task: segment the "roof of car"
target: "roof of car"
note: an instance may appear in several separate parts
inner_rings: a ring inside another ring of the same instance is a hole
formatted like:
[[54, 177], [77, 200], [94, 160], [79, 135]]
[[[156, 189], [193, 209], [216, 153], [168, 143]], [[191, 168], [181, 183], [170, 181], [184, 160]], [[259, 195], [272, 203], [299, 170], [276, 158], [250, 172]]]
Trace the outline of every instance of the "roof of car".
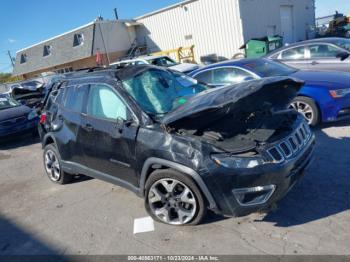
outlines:
[[297, 42], [290, 44], [286, 45], [271, 52], [266, 55], [268, 57], [269, 57], [274, 54], [288, 48], [303, 45], [313, 43], [334, 43], [340, 40], [344, 40], [344, 38], [336, 37], [326, 37], [324, 38], [317, 38], [303, 41]]
[[130, 59], [123, 60], [112, 63], [111, 64], [111, 65], [115, 65], [118, 64], [131, 62], [139, 60], [148, 60], [155, 59], [163, 57], [169, 57], [165, 55], [150, 56], [152, 55], [148, 56], [143, 56], [137, 57]]
[[225, 61], [212, 64], [209, 65], [201, 68], [192, 72], [190, 75], [193, 75], [204, 70], [221, 67], [230, 66], [242, 66], [250, 62], [254, 62], [263, 58], [243, 58], [245, 59], [241, 59], [225, 60]]
[[73, 72], [62, 75], [62, 77], [57, 79], [56, 81], [63, 80], [75, 80], [81, 78], [90, 77], [94, 76], [97, 77], [108, 76], [112, 78], [116, 78], [119, 80], [126, 80], [131, 78], [141, 73], [150, 69], [165, 70], [164, 68], [146, 64], [142, 64], [144, 65], [138, 65], [128, 66], [123, 68], [117, 69], [112, 67], [87, 69]]

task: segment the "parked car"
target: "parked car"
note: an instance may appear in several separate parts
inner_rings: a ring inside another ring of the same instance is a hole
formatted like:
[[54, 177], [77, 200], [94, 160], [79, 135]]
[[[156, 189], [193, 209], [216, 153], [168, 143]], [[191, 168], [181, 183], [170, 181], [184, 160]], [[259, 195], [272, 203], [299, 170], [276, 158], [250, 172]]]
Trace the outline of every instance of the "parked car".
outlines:
[[111, 64], [110, 66], [114, 66], [116, 67], [120, 66], [133, 65], [142, 65], [146, 64], [165, 67], [177, 71], [187, 74], [199, 68], [200, 67], [196, 64], [188, 63], [179, 63], [175, 61], [168, 56], [144, 56], [140, 57], [128, 60], [124, 60], [117, 62]]
[[45, 85], [42, 83], [38, 81], [27, 81], [25, 82], [17, 83], [10, 85], [8, 85], [8, 89], [6, 93], [15, 100], [22, 104], [26, 105], [33, 108], [34, 107], [38, 106], [45, 96], [46, 92]]
[[322, 70], [341, 71], [350, 72], [350, 61], [349, 57], [350, 51], [350, 39], [342, 38], [337, 38], [321, 38], [299, 42], [283, 47], [266, 55], [266, 58], [281, 62], [293, 67], [300, 69], [317, 70]]
[[243, 83], [236, 88], [230, 86], [211, 90], [186, 75], [163, 68], [146, 65], [139, 65], [117, 70], [103, 70], [72, 75], [53, 89], [42, 112], [39, 128], [42, 141], [44, 165], [48, 177], [53, 182], [63, 184], [71, 180], [73, 174], [83, 174], [125, 187], [145, 199], [145, 208], [153, 219], [172, 225], [198, 224], [208, 208], [220, 214], [236, 216], [267, 208], [284, 196], [301, 177], [312, 156], [314, 137], [303, 117], [293, 110], [285, 110], [286, 105], [290, 102], [302, 86], [301, 82], [285, 77], [270, 78]]
[[0, 138], [4, 138], [10, 135], [19, 133], [32, 132], [34, 133], [37, 130], [38, 118], [34, 110], [33, 110], [27, 106], [21, 104], [9, 96], [5, 94], [1, 94], [0, 97]]
[[321, 122], [329, 122], [339, 120], [350, 117], [350, 74], [343, 72], [317, 71], [305, 71], [296, 69], [283, 64], [265, 59], [243, 59], [241, 60], [233, 60], [208, 66], [195, 71], [189, 75], [200, 81], [204, 82], [213, 87], [228, 85], [254, 79], [277, 76], [288, 76], [297, 78], [305, 81], [305, 84], [299, 92], [297, 97], [293, 100], [290, 106], [303, 114], [309, 124], [314, 126]]

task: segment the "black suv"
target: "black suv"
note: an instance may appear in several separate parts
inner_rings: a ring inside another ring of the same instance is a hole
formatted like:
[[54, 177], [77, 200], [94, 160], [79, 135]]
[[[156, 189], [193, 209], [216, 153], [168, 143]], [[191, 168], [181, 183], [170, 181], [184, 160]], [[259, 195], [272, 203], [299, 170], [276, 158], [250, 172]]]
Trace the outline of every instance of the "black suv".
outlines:
[[228, 216], [237, 216], [268, 208], [287, 193], [302, 175], [311, 158], [314, 145], [314, 136], [301, 115], [286, 107], [304, 83], [294, 79], [281, 77], [250, 81], [236, 85], [212, 89], [185, 75], [170, 70], [148, 65], [140, 65], [118, 69], [109, 69], [74, 73], [54, 82], [42, 110], [39, 130], [44, 150], [44, 164], [47, 175], [54, 182], [63, 184], [71, 180], [72, 175], [83, 174], [125, 187], [145, 199], [145, 207], [153, 219], [172, 225], [198, 224], [205, 215], [207, 209]]

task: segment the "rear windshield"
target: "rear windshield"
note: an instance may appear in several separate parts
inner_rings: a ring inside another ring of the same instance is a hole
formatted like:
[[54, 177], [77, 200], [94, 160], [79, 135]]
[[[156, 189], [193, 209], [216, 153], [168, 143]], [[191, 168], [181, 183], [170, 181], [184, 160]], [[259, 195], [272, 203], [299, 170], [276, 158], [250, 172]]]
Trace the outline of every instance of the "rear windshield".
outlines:
[[342, 39], [335, 41], [335, 44], [343, 48], [348, 50], [349, 52], [350, 50], [350, 39]]
[[14, 107], [20, 106], [21, 104], [15, 100], [9, 97], [0, 97], [0, 110], [2, 110]]
[[177, 65], [177, 63], [168, 57], [161, 57], [157, 58], [148, 60], [151, 65], [160, 66], [168, 67], [172, 66]]
[[123, 86], [127, 91], [136, 101], [141, 108], [147, 113], [151, 115], [160, 116], [172, 110], [178, 106], [187, 102], [188, 98], [208, 89], [207, 85], [200, 84], [195, 80], [183, 74], [164, 70], [150, 69], [143, 72], [129, 79], [123, 80]]
[[281, 63], [268, 60], [264, 59], [258, 59], [256, 60], [250, 61], [244, 64], [242, 64], [243, 67], [257, 74], [262, 77], [284, 76], [288, 76], [297, 71], [298, 70], [288, 66]]

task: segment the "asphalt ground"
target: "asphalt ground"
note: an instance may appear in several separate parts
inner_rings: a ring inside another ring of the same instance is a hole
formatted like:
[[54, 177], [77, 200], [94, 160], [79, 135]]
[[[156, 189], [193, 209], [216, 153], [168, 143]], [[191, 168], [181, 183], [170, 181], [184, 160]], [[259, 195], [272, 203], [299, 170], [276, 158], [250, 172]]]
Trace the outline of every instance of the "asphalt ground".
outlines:
[[84, 177], [76, 177], [73, 183], [62, 186], [52, 183], [45, 175], [42, 162], [42, 151], [39, 139], [28, 136], [16, 137], [9, 141], [2, 141], [0, 147], [0, 255], [13, 254], [129, 254], [241, 254], [350, 254], [350, 121], [325, 125], [315, 130], [317, 141], [314, 161], [305, 172], [305, 176], [279, 204], [275, 210], [267, 214], [255, 213], [245, 217], [235, 218], [225, 218], [209, 213], [202, 225], [194, 226], [176, 227], [155, 223], [155, 231], [133, 235], [134, 219], [147, 216], [142, 200], [133, 193], [114, 185], [95, 179]]

